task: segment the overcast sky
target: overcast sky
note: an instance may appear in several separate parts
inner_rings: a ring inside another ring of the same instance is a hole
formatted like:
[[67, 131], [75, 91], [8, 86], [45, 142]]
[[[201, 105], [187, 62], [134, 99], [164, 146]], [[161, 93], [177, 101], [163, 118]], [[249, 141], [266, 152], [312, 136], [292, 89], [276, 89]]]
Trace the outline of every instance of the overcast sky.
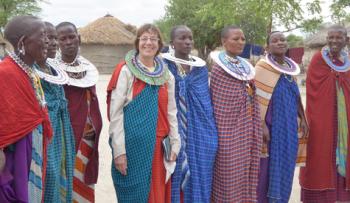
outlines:
[[108, 14], [112, 15], [125, 23], [127, 23], [139, 26], [145, 23], [151, 23], [155, 20], [161, 18], [165, 12], [165, 6], [168, 0], [47, 0], [48, 3], [39, 3], [42, 10], [40, 16], [43, 20], [48, 21], [56, 25], [63, 21], [69, 21], [75, 24], [79, 27], [82, 27], [95, 20]]
[[[49, 3], [40, 3], [40, 7], [43, 9], [40, 15], [45, 21], [49, 21], [55, 25], [63, 21], [68, 21], [74, 23], [78, 27], [82, 27], [95, 20], [108, 14], [110, 14], [127, 24], [139, 26], [145, 23], [150, 23], [164, 16], [165, 12], [165, 7], [168, 1], [166, 0], [44, 0]], [[329, 5], [330, 3], [326, 1], [322, 1], [322, 16], [325, 17], [329, 16]], [[305, 3], [311, 0], [304, 0], [301, 2]], [[329, 17], [325, 21], [330, 21]]]

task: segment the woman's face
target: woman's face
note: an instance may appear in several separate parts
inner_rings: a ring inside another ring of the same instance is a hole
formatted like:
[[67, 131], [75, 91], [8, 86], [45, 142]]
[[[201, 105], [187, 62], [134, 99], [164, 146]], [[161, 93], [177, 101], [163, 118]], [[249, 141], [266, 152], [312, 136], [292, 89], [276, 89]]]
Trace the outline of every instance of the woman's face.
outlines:
[[240, 55], [243, 51], [245, 43], [245, 37], [243, 31], [240, 29], [233, 29], [229, 30], [225, 38], [223, 40], [222, 38], [222, 43], [227, 53], [232, 56], [236, 56]]
[[138, 48], [140, 57], [155, 57], [159, 48], [159, 46], [158, 41], [160, 40], [159, 36], [155, 33], [146, 31], [139, 37], [139, 41]]
[[47, 57], [50, 58], [55, 58], [57, 50], [57, 34], [56, 29], [52, 26], [47, 25], [46, 28], [47, 35], [49, 42], [48, 46], [48, 50]]
[[42, 21], [38, 20], [37, 21], [33, 21], [33, 23], [31, 24], [33, 32], [28, 36], [24, 36], [23, 40], [23, 44], [25, 48], [25, 56], [26, 58], [30, 58], [30, 60], [36, 61], [40, 61], [45, 60], [47, 56], [48, 46], [49, 41], [47, 37], [46, 29], [45, 25]]
[[80, 38], [78, 34], [73, 27], [74, 26], [68, 25], [64, 26], [57, 29], [57, 35], [59, 47], [61, 51], [61, 54], [67, 56], [72, 57], [76, 57], [76, 56], [78, 53], [80, 42]]
[[192, 49], [193, 43], [193, 39], [192, 32], [190, 29], [186, 28], [179, 28], [175, 31], [174, 38], [171, 43], [173, 46], [175, 51], [175, 55], [178, 56], [188, 56], [190, 53]]
[[341, 30], [333, 29], [328, 31], [327, 42], [328, 45], [330, 49], [331, 54], [335, 56], [339, 55], [340, 51], [346, 46], [347, 40], [346, 36], [345, 35]]
[[268, 52], [272, 54], [272, 55], [279, 56], [284, 56], [287, 51], [288, 47], [287, 41], [286, 38], [283, 33], [279, 32], [275, 32], [277, 33], [273, 33], [270, 37], [269, 43], [267, 49], [268, 47]]

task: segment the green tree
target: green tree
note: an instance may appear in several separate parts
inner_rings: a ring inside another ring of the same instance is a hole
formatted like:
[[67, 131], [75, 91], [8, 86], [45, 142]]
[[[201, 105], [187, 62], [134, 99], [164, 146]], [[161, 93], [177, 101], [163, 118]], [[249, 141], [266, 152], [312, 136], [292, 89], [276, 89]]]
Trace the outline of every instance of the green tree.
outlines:
[[195, 45], [199, 52], [199, 56], [204, 56], [208, 53], [208, 50], [212, 50], [218, 43], [218, 31], [217, 26], [213, 24], [217, 22], [215, 18], [205, 18], [205, 16], [202, 16], [200, 12], [204, 5], [211, 2], [211, 0], [190, 0], [192, 1], [184, 0], [168, 0], [169, 5], [166, 8], [166, 14], [164, 18], [156, 21], [156, 23], [162, 31], [165, 38], [168, 43], [169, 41], [171, 28], [175, 25], [179, 25], [183, 24], [187, 25], [192, 29], [194, 37]]
[[332, 18], [336, 23], [343, 24], [346, 22], [350, 22], [350, 0], [333, 0], [333, 2], [331, 5]]
[[295, 29], [304, 28], [308, 31], [315, 29], [323, 20], [318, 17], [304, 19], [305, 13], [315, 15], [321, 11], [320, 0], [315, 0], [304, 5], [301, 0], [247, 0], [243, 1], [239, 0], [190, 0], [168, 0], [168, 5], [166, 8], [166, 14], [163, 19], [156, 21], [164, 33], [169, 33], [170, 29], [173, 25], [186, 24], [193, 30], [195, 46], [198, 50], [201, 57], [206, 58], [210, 51], [214, 49], [220, 44], [220, 39], [219, 34], [222, 28], [227, 25], [234, 24], [240, 26], [245, 33], [248, 43], [264, 44], [267, 35], [275, 27], [282, 27], [286, 31], [290, 31]]
[[298, 47], [303, 46], [304, 40], [302, 36], [298, 36], [294, 34], [291, 34], [287, 36], [287, 40], [289, 48]]
[[40, 2], [44, 2], [44, 0], [0, 0], [0, 30], [1, 34], [6, 24], [11, 17], [23, 14], [36, 14], [40, 12], [41, 10], [38, 4]]

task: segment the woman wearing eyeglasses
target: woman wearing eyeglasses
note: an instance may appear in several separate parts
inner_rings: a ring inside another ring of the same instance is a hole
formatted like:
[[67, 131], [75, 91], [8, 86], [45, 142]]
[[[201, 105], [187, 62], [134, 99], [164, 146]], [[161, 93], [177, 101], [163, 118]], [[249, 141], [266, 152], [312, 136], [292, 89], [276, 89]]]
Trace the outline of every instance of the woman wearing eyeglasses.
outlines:
[[[138, 29], [135, 44], [135, 50], [130, 51], [126, 56], [124, 61], [117, 65], [107, 89], [108, 94], [107, 99], [110, 122], [109, 132], [110, 136], [110, 143], [113, 155], [112, 174], [115, 189], [117, 194], [118, 202], [170, 202], [171, 186], [170, 176], [175, 168], [175, 161], [180, 148], [180, 141], [178, 130], [176, 114], [177, 114], [174, 92], [174, 79], [164, 62], [157, 56], [162, 48], [162, 41], [159, 29], [151, 24], [146, 24]], [[162, 145], [162, 141], [167, 138], [170, 140], [170, 149], [169, 157], [166, 157]]]

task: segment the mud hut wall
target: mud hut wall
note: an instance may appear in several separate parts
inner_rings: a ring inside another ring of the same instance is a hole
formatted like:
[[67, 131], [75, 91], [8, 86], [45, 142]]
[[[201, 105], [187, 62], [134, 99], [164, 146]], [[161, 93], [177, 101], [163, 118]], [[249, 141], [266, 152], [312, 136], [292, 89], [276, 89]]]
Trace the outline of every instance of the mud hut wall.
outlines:
[[81, 47], [81, 55], [85, 57], [95, 65], [98, 69], [101, 74], [108, 74], [112, 73], [116, 65], [117, 64], [124, 58], [126, 54], [129, 50], [133, 49], [133, 45], [110, 45], [88, 44], [82, 44]]

